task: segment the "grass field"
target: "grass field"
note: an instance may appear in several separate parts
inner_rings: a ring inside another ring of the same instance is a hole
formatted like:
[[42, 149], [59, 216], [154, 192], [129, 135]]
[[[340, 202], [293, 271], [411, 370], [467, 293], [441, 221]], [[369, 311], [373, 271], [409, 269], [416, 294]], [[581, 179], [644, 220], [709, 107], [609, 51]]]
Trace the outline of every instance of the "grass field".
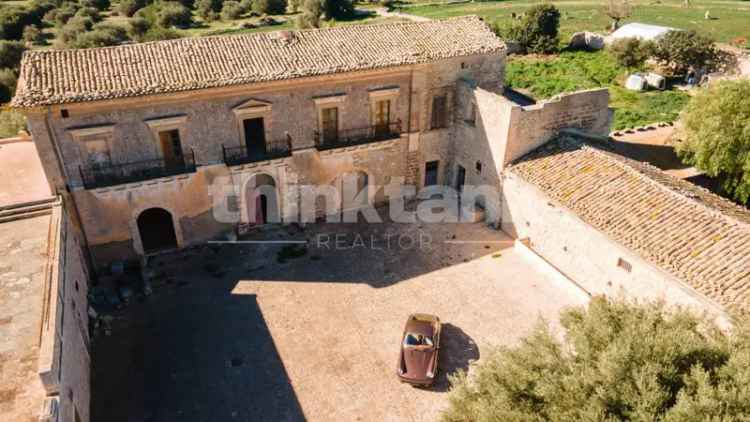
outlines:
[[641, 93], [629, 91], [622, 88], [622, 83], [627, 74], [627, 69], [621, 67], [604, 51], [599, 52], [564, 52], [557, 56], [538, 57], [534, 56], [511, 56], [507, 66], [506, 83], [512, 87], [528, 93], [538, 99], [545, 99], [564, 92], [602, 87], [608, 87], [610, 91], [610, 105], [615, 111], [613, 125], [614, 130], [640, 126], [661, 121], [674, 121], [689, 99], [688, 95], [680, 91], [654, 91]]
[[[658, 5], [654, 0], [634, 0], [634, 13], [624, 22], [640, 22], [694, 30], [709, 35], [719, 42], [729, 42], [739, 37], [750, 38], [750, 1], [734, 0], [692, 0], [689, 9], [683, 6], [683, 0], [661, 0]], [[510, 23], [512, 13], [520, 14], [531, 5], [540, 2], [537, 0], [501, 0], [454, 4], [423, 4], [417, 3], [405, 4], [401, 11], [407, 13], [436, 19], [473, 14], [480, 16], [491, 22]], [[603, 0], [560, 0], [551, 2], [561, 10], [561, 33], [565, 35], [584, 30], [603, 32], [609, 27], [610, 20], [602, 11]], [[713, 19], [705, 20], [705, 14], [708, 9]]]

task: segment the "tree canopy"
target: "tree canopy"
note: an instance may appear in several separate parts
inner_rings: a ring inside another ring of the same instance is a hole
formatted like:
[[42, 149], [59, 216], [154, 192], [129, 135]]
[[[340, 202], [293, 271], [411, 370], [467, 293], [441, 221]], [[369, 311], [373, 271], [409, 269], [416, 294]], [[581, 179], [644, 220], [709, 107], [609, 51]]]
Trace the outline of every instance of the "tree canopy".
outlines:
[[750, 80], [746, 80], [722, 81], [700, 92], [691, 99], [683, 113], [680, 135], [681, 141], [676, 145], [676, 149], [683, 161], [703, 171], [709, 176], [720, 178], [723, 189], [735, 199], [744, 203], [750, 201]]
[[495, 31], [502, 37], [518, 43], [522, 53], [539, 53], [548, 54], [556, 51], [559, 41], [559, 30], [560, 12], [554, 5], [543, 3], [531, 7], [525, 12], [521, 21], [513, 23], [510, 27], [506, 28], [495, 27]]
[[561, 313], [561, 323], [565, 333], [564, 340], [560, 340], [542, 323], [516, 347], [498, 349], [480, 363], [469, 378], [462, 373], [451, 379], [453, 388], [449, 396], [450, 404], [442, 419], [447, 422], [522, 421], [705, 421], [747, 420], [750, 416], [750, 330], [747, 323], [740, 323], [730, 337], [705, 318], [681, 309], [669, 309], [658, 303], [636, 304], [594, 297], [587, 308], [572, 308]]

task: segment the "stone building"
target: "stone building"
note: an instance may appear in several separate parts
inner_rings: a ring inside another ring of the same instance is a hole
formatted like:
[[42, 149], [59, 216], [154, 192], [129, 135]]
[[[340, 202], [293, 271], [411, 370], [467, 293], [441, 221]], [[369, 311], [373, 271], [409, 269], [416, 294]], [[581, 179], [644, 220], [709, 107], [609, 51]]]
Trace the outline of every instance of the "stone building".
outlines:
[[[290, 222], [300, 218], [300, 193], [289, 186], [340, 186], [345, 175], [356, 180], [358, 190], [399, 182], [414, 186], [486, 184], [499, 188], [499, 171], [513, 156], [534, 148], [519, 145], [548, 137], [561, 127], [571, 126], [606, 134], [609, 121], [606, 91], [586, 92], [524, 108], [503, 96], [505, 46], [478, 17], [445, 20], [173, 40], [99, 49], [27, 52], [22, 61], [18, 90], [12, 105], [24, 111], [54, 192], [70, 192], [84, 226], [87, 243], [97, 265], [218, 238], [249, 222], [264, 222], [277, 217]], [[315, 215], [357, 207], [341, 195], [319, 201]], [[239, 222], [216, 219], [217, 203], [237, 213]], [[367, 189], [366, 196], [373, 203], [385, 202], [383, 190]], [[228, 179], [231, 190], [217, 194], [215, 187]], [[247, 191], [264, 187], [266, 194], [250, 196]]]
[[57, 197], [0, 207], [0, 319], [0, 417], [2, 421], [89, 421], [90, 381], [90, 348], [88, 316], [88, 272], [80, 233]]
[[750, 311], [750, 211], [689, 182], [673, 177], [650, 165], [615, 154], [606, 140], [570, 131], [566, 132], [514, 162], [503, 174], [503, 230], [516, 237], [589, 293], [664, 301], [706, 311], [723, 324], [730, 324], [732, 312]]

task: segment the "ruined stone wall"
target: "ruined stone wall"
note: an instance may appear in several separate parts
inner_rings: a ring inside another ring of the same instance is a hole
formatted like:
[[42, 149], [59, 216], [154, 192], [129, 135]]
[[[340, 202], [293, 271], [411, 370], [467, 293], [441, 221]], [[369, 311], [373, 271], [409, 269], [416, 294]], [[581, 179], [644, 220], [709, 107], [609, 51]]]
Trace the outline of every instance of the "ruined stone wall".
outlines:
[[511, 105], [509, 130], [503, 163], [508, 164], [545, 143], [562, 129], [571, 128], [579, 129], [589, 133], [607, 136], [610, 130], [609, 91], [604, 88], [562, 94], [552, 99], [528, 106]]
[[671, 304], [683, 305], [710, 312], [722, 324], [727, 324], [729, 320], [720, 307], [692, 289], [624, 247], [581, 220], [576, 215], [549, 198], [539, 190], [510, 171], [505, 173], [503, 179], [503, 206], [502, 229], [517, 239], [527, 239], [530, 248], [591, 294], [602, 294], [614, 297], [621, 295], [630, 298], [657, 300], [664, 300]]

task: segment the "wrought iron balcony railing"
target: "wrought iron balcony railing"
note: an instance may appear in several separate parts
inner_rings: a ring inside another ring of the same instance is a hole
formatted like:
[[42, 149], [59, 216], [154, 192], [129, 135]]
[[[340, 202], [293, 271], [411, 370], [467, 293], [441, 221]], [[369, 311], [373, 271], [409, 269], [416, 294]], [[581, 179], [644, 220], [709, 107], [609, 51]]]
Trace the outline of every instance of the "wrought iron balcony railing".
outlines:
[[256, 148], [244, 146], [228, 147], [222, 146], [224, 162], [229, 166], [245, 164], [279, 158], [287, 157], [291, 155], [291, 140], [285, 139], [283, 140], [266, 142], [264, 146], [259, 146]]
[[317, 130], [315, 133], [315, 145], [318, 150], [325, 150], [382, 141], [398, 138], [401, 134], [401, 122], [399, 121], [386, 125], [378, 125], [339, 131], [335, 136], [325, 136]]
[[106, 165], [86, 168], [79, 167], [84, 187], [88, 189], [104, 187], [136, 182], [182, 174], [192, 173], [196, 171], [195, 155], [192, 149], [179, 159], [167, 161], [163, 159], [156, 159], [127, 163]]

